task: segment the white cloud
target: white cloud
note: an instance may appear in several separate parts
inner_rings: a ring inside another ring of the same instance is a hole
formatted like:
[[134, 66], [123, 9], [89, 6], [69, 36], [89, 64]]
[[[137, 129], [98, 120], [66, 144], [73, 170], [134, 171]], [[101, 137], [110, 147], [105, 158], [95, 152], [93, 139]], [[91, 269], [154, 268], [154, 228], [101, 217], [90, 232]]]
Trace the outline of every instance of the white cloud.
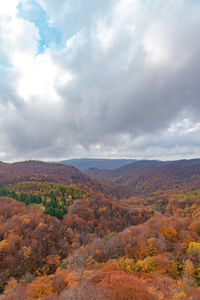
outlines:
[[[161, 150], [165, 158], [170, 151], [171, 157], [194, 155], [198, 152], [199, 146], [194, 137], [199, 138], [199, 114], [200, 110], [199, 95], [199, 59], [200, 49], [198, 29], [200, 25], [200, 7], [198, 2], [186, 0], [175, 1], [148, 0], [144, 1], [134, 0], [116, 0], [95, 2], [91, 0], [82, 1], [46, 0], [37, 0], [49, 14], [51, 22], [62, 30], [64, 42], [62, 50], [51, 46], [42, 53], [38, 53], [39, 31], [36, 25], [26, 20], [20, 19], [17, 14], [18, 1], [12, 0], [0, 5], [0, 61], [4, 68], [0, 75], [1, 82], [0, 109], [0, 135], [3, 145], [0, 149], [3, 158], [6, 147], [9, 157], [34, 158], [74, 156], [130, 156], [135, 154], [139, 157], [161, 158]], [[10, 63], [11, 67], [6, 67]]]
[[19, 3], [19, 1], [10, 1], [4, 6], [3, 6], [5, 13], [9, 14], [9, 10], [12, 4], [13, 12], [11, 8], [10, 18], [2, 19], [1, 24], [1, 29], [2, 33], [1, 37], [2, 41], [2, 48], [8, 57], [9, 61], [12, 65], [12, 71], [16, 72], [17, 79], [15, 88], [19, 96], [22, 99], [26, 101], [32, 101], [32, 97], [36, 102], [45, 101], [51, 103], [59, 100], [59, 96], [56, 89], [62, 88], [63, 85], [67, 85], [68, 81], [72, 79], [72, 77], [65, 69], [65, 71], [53, 61], [50, 53], [47, 49], [44, 53], [38, 54], [38, 43], [40, 39], [38, 28], [32, 23], [17, 17], [17, 9], [14, 10]]
[[12, 17], [16, 15], [17, 11], [17, 8], [18, 4], [22, 1], [18, 0], [8, 0], [4, 1], [0, 1], [0, 17]]
[[31, 101], [32, 98], [39, 102], [42, 101], [46, 102], [48, 107], [48, 103], [55, 102], [59, 101], [60, 98], [56, 90], [62, 88], [63, 86], [67, 86], [68, 82], [73, 78], [68, 72], [63, 70], [53, 62], [48, 50], [44, 53], [37, 55], [33, 55], [21, 53], [17, 53], [14, 58], [13, 64], [19, 75], [18, 86], [18, 92], [20, 96], [27, 101]]
[[17, 17], [13, 17], [12, 19], [6, 19], [1, 22], [2, 36], [2, 41], [4, 48], [6, 45], [6, 50], [9, 54], [10, 58], [10, 61], [15, 60], [15, 56], [18, 52], [25, 53], [29, 53], [30, 55], [37, 52], [38, 41], [40, 37], [37, 29], [34, 24], [31, 23], [22, 19], [18, 19]]

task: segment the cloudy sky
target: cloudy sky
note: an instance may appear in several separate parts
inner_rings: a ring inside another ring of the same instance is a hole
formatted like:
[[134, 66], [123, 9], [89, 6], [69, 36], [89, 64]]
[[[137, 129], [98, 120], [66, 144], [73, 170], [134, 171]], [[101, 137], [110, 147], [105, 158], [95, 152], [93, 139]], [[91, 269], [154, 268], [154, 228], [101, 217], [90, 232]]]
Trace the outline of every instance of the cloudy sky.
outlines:
[[153, 159], [172, 159], [200, 157], [200, 0], [51, 0], [0, 0], [0, 160], [11, 161], [30, 159], [56, 160], [75, 157], [110, 157], [114, 158], [127, 157]]

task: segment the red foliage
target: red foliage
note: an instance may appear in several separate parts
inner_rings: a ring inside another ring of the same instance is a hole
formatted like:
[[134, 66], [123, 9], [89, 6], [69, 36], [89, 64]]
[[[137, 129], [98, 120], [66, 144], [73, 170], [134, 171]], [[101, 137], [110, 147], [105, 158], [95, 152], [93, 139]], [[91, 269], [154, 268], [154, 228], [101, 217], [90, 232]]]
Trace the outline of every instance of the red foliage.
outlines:
[[72, 228], [78, 230], [81, 234], [84, 243], [87, 242], [87, 235], [92, 234], [102, 237], [114, 231], [118, 232], [123, 230], [128, 226], [143, 223], [147, 220], [152, 217], [153, 213], [152, 209], [141, 207], [137, 207], [129, 205], [125, 201], [121, 201], [115, 200], [109, 197], [106, 197], [102, 194], [92, 194], [89, 198], [85, 199], [78, 200], [69, 208], [68, 213], [64, 219], [63, 223]]
[[51, 163], [46, 163], [38, 161], [27, 161], [23, 162], [19, 162], [11, 164], [4, 163], [0, 162], [0, 186], [25, 181], [37, 181], [54, 182], [61, 183], [69, 185], [73, 184], [74, 185], [87, 190], [88, 191], [98, 191], [103, 192], [106, 194], [121, 198], [125, 196], [131, 196], [130, 192], [127, 188], [123, 187], [113, 184], [108, 184], [101, 183], [91, 178], [74, 167], [61, 164]]

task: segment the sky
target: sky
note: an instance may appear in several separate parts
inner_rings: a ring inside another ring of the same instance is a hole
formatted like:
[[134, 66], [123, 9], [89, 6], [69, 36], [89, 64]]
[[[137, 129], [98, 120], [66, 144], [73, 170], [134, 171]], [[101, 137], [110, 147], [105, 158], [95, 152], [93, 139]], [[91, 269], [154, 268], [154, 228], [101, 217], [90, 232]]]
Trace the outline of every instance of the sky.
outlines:
[[56, 160], [85, 157], [155, 159], [170, 160], [200, 157], [200, 4], [199, 0], [77, 0], [9, 0], [0, 2], [0, 161], [13, 161], [29, 159]]

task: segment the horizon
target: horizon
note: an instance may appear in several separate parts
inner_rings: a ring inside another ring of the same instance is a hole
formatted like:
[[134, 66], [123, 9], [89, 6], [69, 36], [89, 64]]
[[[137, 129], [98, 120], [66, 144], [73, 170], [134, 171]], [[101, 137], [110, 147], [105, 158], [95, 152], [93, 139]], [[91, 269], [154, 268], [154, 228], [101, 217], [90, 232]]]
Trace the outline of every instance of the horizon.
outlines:
[[25, 162], [42, 162], [52, 164], [56, 163], [54, 164], [60, 163], [58, 164], [63, 164], [62, 162], [68, 161], [72, 161], [88, 160], [133, 160], [133, 164], [134, 162], [145, 161], [153, 161], [168, 162], [185, 161], [196, 160], [200, 160], [200, 157], [190, 158], [184, 158], [171, 160], [165, 159], [167, 160], [153, 159], [146, 159], [128, 158], [102, 158], [94, 157], [96, 158], [90, 157], [80, 157], [82, 158], [77, 158], [63, 159], [55, 161], [56, 160], [51, 161], [47, 160], [31, 159], [20, 160], [10, 161], [4, 161], [0, 160], [0, 162], [9, 164]]

